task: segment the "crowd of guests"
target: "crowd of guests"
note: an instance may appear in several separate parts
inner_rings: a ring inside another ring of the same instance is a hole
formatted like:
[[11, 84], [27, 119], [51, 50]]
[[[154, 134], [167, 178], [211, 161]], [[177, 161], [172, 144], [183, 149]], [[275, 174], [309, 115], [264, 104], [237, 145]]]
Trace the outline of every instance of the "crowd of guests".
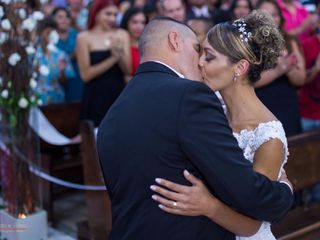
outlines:
[[[294, 0], [124, 0], [120, 1], [112, 0], [52, 0], [35, 7], [42, 11], [46, 17], [38, 24], [36, 34], [38, 43], [34, 66], [48, 65], [49, 71], [37, 76], [38, 91], [44, 104], [50, 104], [77, 101], [81, 101], [81, 118], [86, 119], [91, 119], [97, 127], [104, 115], [136, 71], [139, 64], [138, 40], [148, 21], [157, 16], [166, 16], [188, 24], [197, 34], [199, 40], [203, 41], [208, 30], [217, 23], [234, 20], [246, 16], [254, 9], [259, 9], [268, 12], [273, 18], [275, 23], [283, 33], [286, 43], [286, 47], [278, 60], [277, 66], [273, 69], [263, 73], [261, 79], [254, 85], [257, 94], [260, 99], [274, 114], [283, 123], [287, 136], [295, 135], [304, 131], [309, 131], [320, 127], [320, 9], [318, 1]], [[47, 47], [54, 37], [54, 33], [59, 36], [52, 47]]]

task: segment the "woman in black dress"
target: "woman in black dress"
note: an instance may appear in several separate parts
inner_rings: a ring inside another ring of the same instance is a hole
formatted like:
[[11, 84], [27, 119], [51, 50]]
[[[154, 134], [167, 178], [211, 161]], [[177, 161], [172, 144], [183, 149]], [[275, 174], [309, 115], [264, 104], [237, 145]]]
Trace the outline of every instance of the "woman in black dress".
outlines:
[[[297, 40], [294, 38], [290, 37], [284, 33], [284, 35], [286, 42], [286, 49], [282, 56], [279, 56], [278, 63], [274, 69], [266, 71], [261, 75], [261, 79], [255, 84], [257, 96], [282, 123], [287, 136], [293, 135], [301, 133], [301, 123], [298, 105], [298, 100], [297, 87], [303, 85], [306, 80], [306, 75], [305, 62]], [[282, 30], [284, 21], [280, 9], [274, 0], [259, 0], [257, 4], [257, 8], [268, 12], [273, 18], [276, 25]]]
[[96, 0], [93, 4], [91, 13], [88, 24], [88, 30], [79, 34], [77, 41], [77, 48], [76, 52], [81, 76], [85, 83], [81, 109], [81, 119], [89, 119], [93, 121], [97, 128], [110, 107], [122, 91], [125, 85], [124, 76], [131, 73], [130, 43], [128, 33], [124, 30], [115, 28], [116, 17], [118, 10], [116, 3], [112, 0]]

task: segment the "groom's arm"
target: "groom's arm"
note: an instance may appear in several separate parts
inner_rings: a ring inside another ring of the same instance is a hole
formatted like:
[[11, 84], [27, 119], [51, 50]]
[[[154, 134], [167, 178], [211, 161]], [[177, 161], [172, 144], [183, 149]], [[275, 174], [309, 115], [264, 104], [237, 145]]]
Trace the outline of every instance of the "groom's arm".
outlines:
[[213, 92], [203, 84], [194, 82], [190, 82], [190, 86], [186, 89], [181, 101], [179, 117], [179, 132], [182, 149], [205, 178], [210, 187], [222, 201], [242, 212], [260, 220], [270, 221], [272, 222], [277, 220], [283, 216], [291, 206], [293, 198], [291, 191], [286, 184], [271, 181], [266, 177], [253, 171], [252, 165], [248, 160], [244, 159], [242, 150], [238, 146], [237, 142], [232, 133], [219, 102]]

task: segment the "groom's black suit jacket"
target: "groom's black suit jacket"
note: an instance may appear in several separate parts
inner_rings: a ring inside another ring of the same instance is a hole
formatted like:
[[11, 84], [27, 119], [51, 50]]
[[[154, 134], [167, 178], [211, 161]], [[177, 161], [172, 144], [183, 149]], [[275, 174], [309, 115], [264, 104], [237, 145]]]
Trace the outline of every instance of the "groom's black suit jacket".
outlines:
[[213, 92], [205, 84], [180, 78], [171, 70], [164, 65], [154, 62], [148, 62], [140, 65], [138, 71], [108, 112], [102, 122], [98, 132], [98, 151], [106, 184], [109, 191], [112, 203], [112, 227], [111, 240], [197, 240], [234, 239], [234, 234], [227, 231], [205, 217], [187, 217], [169, 214], [159, 209], [158, 205], [151, 197], [153, 193], [149, 188], [151, 184], [155, 184], [155, 178], [160, 177], [182, 184], [189, 184], [182, 175], [185, 168], [204, 181], [214, 195], [239, 211], [261, 220], [274, 221], [283, 216], [292, 203], [292, 195], [288, 187], [284, 184], [270, 181], [265, 177], [252, 171], [252, 165], [244, 159], [243, 154], [233, 136], [218, 99]]

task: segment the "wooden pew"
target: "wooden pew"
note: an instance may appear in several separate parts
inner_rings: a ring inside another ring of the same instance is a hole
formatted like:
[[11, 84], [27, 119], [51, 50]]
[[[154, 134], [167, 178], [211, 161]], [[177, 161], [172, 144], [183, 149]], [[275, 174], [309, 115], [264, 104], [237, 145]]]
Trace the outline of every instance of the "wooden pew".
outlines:
[[[42, 168], [51, 175], [69, 181], [81, 183], [83, 182], [82, 173], [82, 163], [79, 144], [64, 146], [57, 146], [51, 145], [43, 141], [40, 141], [40, 152]], [[62, 104], [54, 104], [46, 106], [42, 106], [41, 110], [49, 121], [59, 132], [68, 137], [73, 137], [79, 133], [80, 115], [80, 103], [66, 103]], [[54, 185], [46, 181], [42, 181], [43, 208], [47, 211], [49, 220], [54, 223], [54, 207], [53, 209], [54, 198], [60, 195], [61, 193], [66, 192], [66, 188]]]
[[[88, 222], [83, 222], [78, 224], [78, 239], [99, 240], [107, 240], [111, 229], [111, 204], [108, 193], [107, 191], [86, 191], [86, 200], [88, 211]], [[97, 152], [96, 147], [96, 140], [94, 134], [94, 129], [92, 121], [83, 121], [80, 126], [81, 138], [81, 145], [83, 164], [84, 175], [85, 185], [92, 185], [105, 186], [101, 170]]]
[[[294, 191], [297, 192], [310, 187], [320, 181], [320, 130], [317, 131], [306, 133], [291, 137], [288, 139], [289, 151], [290, 153], [288, 161], [285, 167], [288, 176], [294, 187]], [[273, 232], [278, 239], [285, 240], [313, 240], [320, 239], [320, 202], [310, 203], [304, 206], [300, 206], [290, 210], [286, 217], [279, 223], [272, 226]]]

